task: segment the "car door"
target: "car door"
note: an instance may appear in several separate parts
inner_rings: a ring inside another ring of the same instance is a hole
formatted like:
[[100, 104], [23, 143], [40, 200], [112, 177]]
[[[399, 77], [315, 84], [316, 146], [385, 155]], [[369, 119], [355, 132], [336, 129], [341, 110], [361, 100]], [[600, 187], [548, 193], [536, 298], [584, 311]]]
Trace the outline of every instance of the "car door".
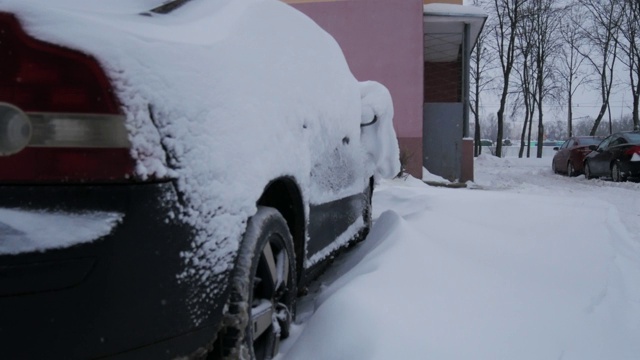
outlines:
[[603, 140], [598, 146], [594, 153], [590, 156], [589, 163], [590, 168], [591, 172], [594, 176], [601, 176], [609, 174], [609, 163], [610, 155], [608, 152], [609, 145], [613, 138], [613, 134]]
[[628, 141], [621, 135], [613, 140], [609, 145], [608, 153], [610, 154], [609, 161], [610, 166], [614, 160], [621, 158], [623, 152], [627, 149]]
[[568, 159], [570, 154], [570, 150], [574, 145], [575, 142], [574, 139], [570, 138], [561, 145], [556, 156], [556, 169], [561, 170], [559, 171], [565, 172]]

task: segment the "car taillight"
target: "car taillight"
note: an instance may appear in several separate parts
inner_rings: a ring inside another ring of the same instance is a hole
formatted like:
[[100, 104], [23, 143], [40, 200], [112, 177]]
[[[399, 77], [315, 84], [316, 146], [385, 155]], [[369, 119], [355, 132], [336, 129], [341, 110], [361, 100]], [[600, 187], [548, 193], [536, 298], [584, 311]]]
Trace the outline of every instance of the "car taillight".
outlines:
[[17, 19], [12, 14], [0, 13], [0, 182], [78, 182], [125, 181], [133, 178], [135, 163], [130, 154], [130, 145], [123, 115], [110, 83], [99, 63], [93, 58], [80, 52], [36, 40], [25, 33]]
[[640, 155], [640, 146], [633, 146], [631, 147], [624, 152], [626, 153], [624, 154], [634, 156], [632, 155], [636, 154]]

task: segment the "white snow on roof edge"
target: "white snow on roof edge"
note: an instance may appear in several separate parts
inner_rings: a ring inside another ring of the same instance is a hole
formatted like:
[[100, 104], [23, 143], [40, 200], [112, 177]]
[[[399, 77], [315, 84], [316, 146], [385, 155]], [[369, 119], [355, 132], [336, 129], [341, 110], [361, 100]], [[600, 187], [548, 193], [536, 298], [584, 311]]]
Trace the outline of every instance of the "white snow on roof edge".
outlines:
[[453, 16], [464, 17], [482, 17], [486, 18], [488, 16], [486, 12], [481, 8], [476, 6], [464, 5], [447, 4], [439, 3], [434, 3], [430, 4], [423, 5], [423, 13], [426, 15]]

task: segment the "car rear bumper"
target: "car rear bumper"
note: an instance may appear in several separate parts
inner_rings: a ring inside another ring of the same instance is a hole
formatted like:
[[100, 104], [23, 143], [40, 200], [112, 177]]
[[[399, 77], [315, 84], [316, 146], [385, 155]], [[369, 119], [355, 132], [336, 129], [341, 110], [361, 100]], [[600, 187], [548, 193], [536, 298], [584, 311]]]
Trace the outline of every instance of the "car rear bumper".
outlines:
[[625, 177], [629, 177], [636, 178], [640, 177], [640, 161], [625, 161], [627, 162], [622, 162], [620, 165], [621, 171], [624, 175]]
[[[137, 185], [71, 186], [0, 186], [0, 208], [67, 213], [97, 212], [122, 214], [121, 221], [111, 228], [109, 234], [92, 241], [61, 249], [17, 254], [0, 254], [0, 357], [8, 359], [77, 359], [100, 358], [137, 359], [167, 359], [189, 354], [213, 339], [222, 313], [222, 307], [227, 295], [226, 291], [210, 292], [218, 294], [207, 300], [211, 303], [207, 312], [194, 315], [192, 295], [199, 290], [179, 280], [177, 275], [186, 269], [180, 253], [189, 249], [193, 229], [168, 215], [176, 210], [174, 202], [165, 200], [172, 197], [173, 187], [170, 182]], [[209, 285], [223, 288], [224, 275]], [[69, 227], [70, 234], [84, 229]]]

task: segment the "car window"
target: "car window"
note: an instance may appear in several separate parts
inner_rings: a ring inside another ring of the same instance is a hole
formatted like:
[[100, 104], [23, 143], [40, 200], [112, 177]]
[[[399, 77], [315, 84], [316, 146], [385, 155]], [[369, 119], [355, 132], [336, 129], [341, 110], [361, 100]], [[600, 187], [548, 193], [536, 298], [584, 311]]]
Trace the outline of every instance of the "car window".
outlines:
[[640, 144], [640, 133], [635, 133], [627, 133], [626, 135], [630, 142], [636, 144]]
[[613, 136], [610, 136], [606, 138], [598, 145], [598, 150], [604, 150], [608, 148], [610, 141], [611, 143], [612, 137]]
[[573, 141], [570, 139], [564, 142], [560, 148], [561, 149], [565, 149], [569, 147], [571, 142]]
[[612, 147], [622, 145], [627, 143], [626, 139], [623, 138], [623, 137], [619, 137], [610, 142], [609, 147]]
[[582, 138], [578, 140], [576, 140], [577, 144], [575, 145], [581, 145], [585, 146], [594, 145], [598, 145], [601, 141], [603, 139], [599, 138]]

